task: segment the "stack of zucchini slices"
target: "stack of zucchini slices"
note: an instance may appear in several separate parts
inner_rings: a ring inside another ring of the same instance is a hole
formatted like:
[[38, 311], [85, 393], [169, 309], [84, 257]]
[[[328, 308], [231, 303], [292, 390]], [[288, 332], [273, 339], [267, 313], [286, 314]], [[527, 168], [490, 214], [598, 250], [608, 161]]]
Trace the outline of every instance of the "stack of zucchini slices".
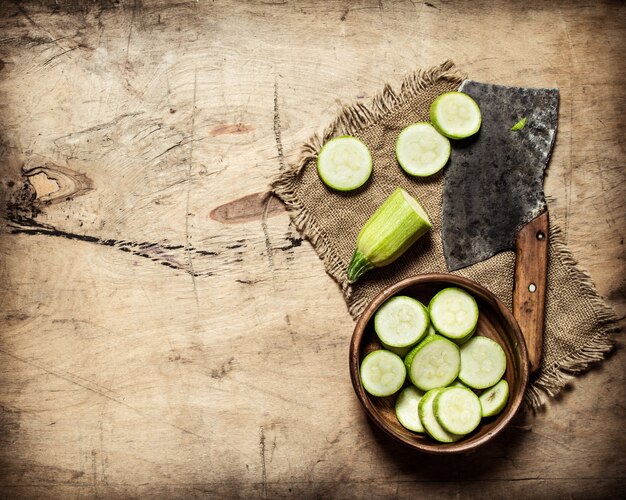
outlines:
[[483, 418], [497, 415], [505, 406], [508, 399], [508, 384], [503, 377], [506, 370], [506, 355], [498, 343], [486, 337], [474, 335], [478, 324], [479, 310], [475, 299], [465, 290], [453, 287], [443, 289], [432, 298], [428, 307], [408, 296], [393, 296], [378, 309], [374, 318], [374, 328], [383, 348], [369, 353], [361, 363], [360, 376], [363, 387], [369, 394], [379, 397], [392, 396], [402, 389], [395, 402], [396, 416], [402, 425], [413, 432], [426, 433], [435, 440], [445, 443], [455, 442], [476, 429]]

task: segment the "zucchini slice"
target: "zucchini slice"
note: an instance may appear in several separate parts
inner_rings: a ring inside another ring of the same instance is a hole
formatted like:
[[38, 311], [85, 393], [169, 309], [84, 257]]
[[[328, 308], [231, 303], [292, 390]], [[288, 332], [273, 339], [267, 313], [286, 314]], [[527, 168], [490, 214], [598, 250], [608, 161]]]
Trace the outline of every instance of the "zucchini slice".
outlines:
[[409, 347], [417, 343], [426, 335], [430, 321], [426, 307], [420, 302], [408, 296], [396, 296], [389, 299], [377, 310], [374, 320], [374, 326], [376, 333], [383, 345], [392, 347], [403, 348]]
[[443, 135], [452, 139], [461, 139], [469, 137], [477, 133], [480, 128], [482, 121], [482, 117], [480, 109], [476, 102], [468, 95], [461, 92], [456, 91], [442, 94], [432, 103], [430, 110], [430, 115], [431, 121], [435, 128]]
[[356, 189], [363, 185], [370, 177], [372, 169], [372, 158], [369, 150], [364, 143], [352, 136], [340, 136], [327, 142], [319, 152], [317, 166], [318, 175], [327, 186], [338, 191], [348, 191]]
[[474, 332], [478, 323], [479, 311], [476, 301], [467, 291], [454, 287], [442, 289], [431, 300], [429, 304], [429, 312], [434, 328], [442, 335], [447, 337], [456, 342], [463, 343], [469, 339]]
[[502, 378], [497, 384], [483, 392], [479, 397], [481, 405], [483, 418], [493, 416], [501, 412], [504, 407], [505, 407], [508, 400], [509, 388], [507, 381]]
[[436, 388], [429, 391], [423, 396], [418, 405], [418, 411], [420, 420], [426, 431], [433, 439], [443, 443], [451, 443], [457, 441], [464, 436], [450, 433], [441, 426], [435, 416], [433, 404], [435, 397], [444, 389], [440, 388]]
[[406, 369], [402, 360], [398, 355], [386, 350], [377, 350], [368, 354], [363, 360], [360, 367], [360, 375], [362, 384], [365, 390], [371, 395], [381, 397], [389, 396], [397, 392], [403, 386], [406, 376]]
[[412, 176], [425, 177], [435, 174], [443, 168], [449, 159], [451, 149], [449, 140], [438, 132], [430, 123], [421, 122], [410, 125], [401, 131], [396, 143], [396, 156], [400, 165], [405, 172]]
[[466, 435], [473, 431], [480, 423], [482, 415], [481, 406], [479, 399], [470, 389], [458, 387], [451, 387], [440, 391], [434, 399], [433, 406], [436, 419], [444, 429], [453, 434], [457, 434]]
[[408, 372], [411, 382], [418, 388], [424, 391], [428, 391], [435, 388], [445, 387], [454, 381], [459, 374], [461, 363], [459, 347], [449, 340], [438, 335], [433, 335], [421, 343], [409, 353], [405, 359], [405, 364], [408, 364]]
[[418, 405], [424, 393], [412, 386], [408, 386], [401, 391], [396, 401], [395, 406], [396, 415], [401, 425], [414, 432], [422, 433], [426, 432], [419, 417], [418, 409]]
[[506, 356], [504, 351], [498, 343], [486, 337], [478, 336], [471, 339], [461, 347], [461, 369], [459, 375], [459, 379], [468, 386], [474, 389], [484, 389], [495, 385], [502, 377], [506, 369]]

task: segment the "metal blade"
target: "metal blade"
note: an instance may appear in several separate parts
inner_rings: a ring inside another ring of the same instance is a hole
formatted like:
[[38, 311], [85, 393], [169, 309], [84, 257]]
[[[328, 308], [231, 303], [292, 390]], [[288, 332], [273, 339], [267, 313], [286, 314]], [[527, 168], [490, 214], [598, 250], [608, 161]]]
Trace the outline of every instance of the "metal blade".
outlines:
[[[448, 269], [453, 271], [487, 259], [503, 250], [514, 248], [516, 231], [546, 209], [543, 187], [544, 171], [548, 163], [556, 135], [559, 97], [558, 89], [541, 89], [501, 86], [465, 80], [459, 89], [477, 101], [482, 113], [482, 127], [477, 135], [462, 141], [452, 141], [452, 152], [445, 174], [442, 211], [442, 236], [444, 253]], [[526, 116], [525, 128], [511, 132], [511, 127]]]

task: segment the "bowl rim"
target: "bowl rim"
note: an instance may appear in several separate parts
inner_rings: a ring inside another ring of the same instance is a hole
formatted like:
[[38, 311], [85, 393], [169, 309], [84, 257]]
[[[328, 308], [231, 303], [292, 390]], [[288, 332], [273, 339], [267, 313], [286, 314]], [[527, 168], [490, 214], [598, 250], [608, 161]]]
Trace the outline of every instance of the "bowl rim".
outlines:
[[[351, 381], [355, 392], [368, 417], [386, 434], [395, 440], [415, 450], [432, 454], [445, 455], [462, 453], [472, 451], [493, 439], [503, 430], [517, 413], [520, 407], [528, 385], [529, 375], [529, 360], [525, 340], [518, 324], [509, 308], [495, 295], [477, 282], [459, 275], [447, 273], [427, 273], [406, 278], [387, 287], [378, 294], [364, 309], [356, 323], [350, 343], [349, 356], [349, 364]], [[485, 295], [502, 316], [505, 321], [511, 325], [518, 342], [521, 360], [520, 387], [514, 396], [513, 402], [510, 409], [491, 431], [473, 441], [447, 444], [438, 444], [418, 443], [397, 434], [387, 427], [379, 417], [361, 383], [359, 373], [359, 362], [360, 346], [368, 324], [374, 313], [384, 301], [404, 289], [417, 284], [434, 282], [445, 282], [468, 289], [476, 288]]]

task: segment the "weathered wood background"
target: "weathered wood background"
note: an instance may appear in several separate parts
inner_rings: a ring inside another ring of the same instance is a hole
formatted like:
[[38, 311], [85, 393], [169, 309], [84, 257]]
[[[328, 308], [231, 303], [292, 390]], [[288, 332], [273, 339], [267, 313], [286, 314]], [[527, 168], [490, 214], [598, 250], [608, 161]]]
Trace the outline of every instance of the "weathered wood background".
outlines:
[[352, 391], [347, 366], [348, 344], [353, 325], [339, 291], [308, 243], [302, 241], [279, 204], [260, 197], [285, 161], [294, 160], [300, 143], [324, 126], [344, 103], [367, 99], [387, 81], [396, 86], [406, 72], [452, 59], [475, 79], [513, 85], [559, 86], [562, 98], [558, 138], [546, 183], [553, 217], [560, 220], [572, 251], [622, 319], [626, 313], [625, 97], [626, 9], [622, 2], [567, 1], [227, 1], [32, 0], [0, 4], [0, 497], [275, 497], [570, 498], [619, 497], [626, 488], [626, 439], [623, 427], [626, 392], [623, 350], [579, 379], [535, 417], [520, 419], [499, 440], [469, 456], [443, 459], [417, 455], [395, 445], [368, 423]]

